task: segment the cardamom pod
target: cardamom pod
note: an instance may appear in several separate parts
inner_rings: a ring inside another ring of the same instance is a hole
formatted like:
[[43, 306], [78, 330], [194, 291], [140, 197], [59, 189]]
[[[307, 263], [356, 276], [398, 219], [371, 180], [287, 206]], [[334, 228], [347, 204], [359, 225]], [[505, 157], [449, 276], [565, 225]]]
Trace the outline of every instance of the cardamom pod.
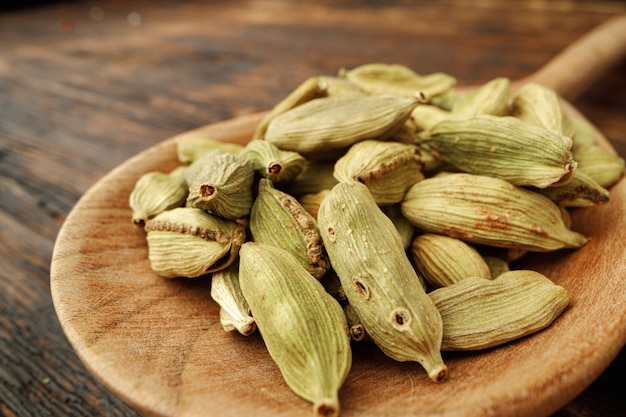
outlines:
[[499, 77], [485, 83], [477, 89], [457, 99], [454, 103], [451, 110], [452, 116], [459, 119], [468, 118], [472, 118], [481, 115], [503, 116], [508, 114], [508, 108], [510, 89], [510, 79], [503, 77]]
[[603, 187], [609, 188], [618, 182], [625, 175], [625, 162], [623, 158], [598, 145], [591, 144], [589, 145], [582, 145], [575, 148], [573, 152], [574, 159], [577, 161], [578, 169], [586, 174]]
[[532, 191], [515, 186], [504, 180], [492, 177], [461, 173], [453, 173], [425, 179], [415, 184], [409, 189], [401, 206], [403, 215], [415, 226], [425, 231], [447, 235], [470, 242], [498, 247], [513, 248], [534, 251], [549, 251], [564, 248], [579, 248], [587, 242], [585, 236], [569, 229], [564, 224], [559, 207], [546, 197]]
[[392, 142], [387, 142], [376, 140], [364, 140], [351, 146], [344, 156], [338, 159], [335, 164], [334, 173], [335, 178], [340, 182], [358, 181], [366, 185], [379, 205], [388, 205], [398, 203], [402, 200], [408, 188], [416, 182], [424, 178], [421, 171], [422, 167], [419, 148], [414, 145]]
[[570, 180], [576, 167], [571, 151], [571, 139], [526, 123], [516, 118], [508, 116], [502, 117], [485, 115], [467, 119], [442, 121], [429, 131], [422, 132], [420, 136], [420, 144], [431, 149], [444, 161], [465, 172], [502, 178], [516, 185], [544, 188], [550, 186], [565, 184]]
[[452, 117], [450, 112], [433, 105], [425, 104], [416, 107], [411, 114], [411, 119], [415, 124], [416, 128], [420, 131], [429, 130], [439, 123]]
[[413, 241], [410, 250], [413, 261], [421, 275], [434, 288], [450, 285], [468, 277], [479, 277], [487, 279], [492, 277], [488, 266], [477, 250], [459, 239], [447, 236], [430, 233], [418, 235]]
[[328, 194], [331, 191], [329, 190], [323, 190], [317, 193], [307, 194], [298, 197], [298, 201], [301, 205], [313, 218], [317, 219], [317, 215], [321, 202]]
[[577, 169], [574, 173], [572, 180], [563, 186], [555, 187], [551, 187], [535, 190], [539, 193], [547, 197], [558, 205], [565, 207], [588, 207], [600, 204], [605, 204], [609, 202], [610, 196], [609, 191], [600, 185], [590, 176], [580, 169]]
[[261, 177], [269, 179], [276, 185], [287, 183], [297, 176], [303, 169], [305, 162], [305, 158], [298, 153], [279, 149], [274, 145], [264, 140], [256, 139], [250, 141], [241, 152], [239, 156], [249, 160], [252, 164], [254, 169]]
[[408, 118], [412, 110], [420, 101], [419, 97], [403, 98], [391, 95], [362, 96], [354, 95], [344, 95], [335, 97], [325, 97], [312, 100], [279, 115], [270, 122], [264, 138], [282, 149], [297, 152], [306, 157], [328, 158], [333, 155], [333, 151], [344, 150], [358, 141], [375, 138], [383, 140], [392, 135]]
[[355, 83], [354, 83], [347, 79], [337, 76], [320, 75], [318, 78], [320, 87], [326, 92], [326, 96], [331, 97], [343, 95], [365, 95], [366, 93], [362, 87]]
[[494, 279], [501, 275], [502, 273], [510, 271], [510, 267], [508, 262], [506, 260], [496, 256], [491, 256], [487, 255], [482, 257], [488, 266], [490, 272], [491, 278]]
[[313, 403], [314, 415], [321, 417], [338, 416], [340, 407], [338, 393], [351, 367], [352, 355], [347, 322], [342, 308], [336, 300], [326, 292], [321, 284], [310, 275], [290, 253], [279, 247], [251, 242], [243, 244], [240, 253], [240, 285], [270, 355], [279, 368], [286, 383], [299, 396]]
[[237, 220], [248, 216], [253, 203], [253, 196], [252, 187], [254, 180], [254, 167], [248, 160], [230, 153], [214, 150], [204, 155], [189, 167], [188, 177], [189, 191], [186, 202], [188, 206], [202, 209], [212, 214], [231, 220]]
[[344, 69], [340, 70], [340, 76], [344, 77], [349, 80], [359, 85], [366, 91], [371, 94], [391, 94], [403, 97], [413, 97], [417, 91], [422, 93], [427, 101], [435, 97], [445, 93], [455, 86], [456, 82], [455, 78], [447, 74], [439, 72], [426, 75], [422, 75], [418, 74], [411, 69], [405, 66], [397, 64], [368, 63], [349, 70]]
[[151, 267], [158, 274], [167, 278], [182, 277], [195, 278], [225, 268], [234, 262], [237, 257], [240, 248], [245, 239], [245, 227], [235, 222], [210, 215], [201, 209], [186, 207], [180, 207], [162, 212], [147, 222], [144, 228], [147, 233], [147, 240]]
[[294, 197], [273, 187], [271, 181], [264, 179], [260, 179], [258, 194], [251, 210], [249, 227], [254, 241], [260, 243], [270, 244], [284, 249], [292, 254], [310, 274], [319, 279], [330, 269], [330, 263], [324, 249], [317, 222], [300, 204]]
[[403, 246], [406, 250], [409, 248], [413, 240], [415, 233], [415, 228], [402, 214], [400, 204], [389, 205], [381, 206], [381, 209], [385, 215], [387, 215], [394, 225], [401, 238]]
[[369, 336], [386, 355], [398, 361], [416, 361], [424, 367], [431, 379], [438, 382], [444, 380], [447, 374], [447, 368], [443, 361], [439, 350], [442, 336], [442, 324], [438, 311], [426, 294], [417, 275], [406, 254], [400, 237], [392, 222], [381, 210], [364, 184], [355, 181], [337, 184], [321, 205], [318, 215], [320, 231], [334, 269], [339, 277], [348, 300], [356, 312]]
[[264, 138], [268, 126], [271, 121], [279, 115], [313, 99], [326, 96], [325, 88], [321, 85], [318, 77], [309, 77], [297, 87], [288, 94], [289, 95], [275, 105], [265, 116], [258, 125], [253, 134], [252, 139], [260, 139]]
[[481, 278], [468, 278], [451, 285], [434, 290], [428, 294], [440, 312], [443, 322], [443, 335], [442, 350], [477, 350], [497, 346], [539, 331], [547, 327], [562, 313], [569, 303], [569, 295], [566, 289], [553, 283], [550, 279], [537, 272], [528, 270], [511, 270], [492, 280]]
[[142, 175], [137, 181], [129, 197], [129, 205], [132, 211], [132, 222], [138, 225], [144, 225], [147, 220], [162, 212], [173, 208], [182, 206], [187, 198], [188, 190], [184, 175], [186, 167], [178, 167], [169, 173], [155, 172], [149, 172]]
[[547, 87], [537, 83], [527, 83], [521, 87], [513, 97], [511, 105], [511, 115], [530, 124], [537, 126], [561, 135], [563, 134], [563, 122], [564, 118], [560, 100], [555, 91]]
[[228, 332], [237, 330], [242, 335], [247, 336], [253, 333], [256, 329], [256, 323], [252, 315], [248, 304], [241, 290], [239, 279], [239, 262], [236, 260], [226, 268], [213, 272], [211, 278], [211, 289], [210, 293], [211, 297], [220, 307], [219, 318], [223, 329]]

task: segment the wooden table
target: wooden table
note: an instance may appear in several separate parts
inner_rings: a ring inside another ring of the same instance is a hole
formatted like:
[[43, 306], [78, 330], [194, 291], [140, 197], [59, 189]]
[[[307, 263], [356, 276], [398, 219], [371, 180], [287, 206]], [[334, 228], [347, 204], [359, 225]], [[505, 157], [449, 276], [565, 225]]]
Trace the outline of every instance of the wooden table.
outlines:
[[[110, 393], [88, 372], [69, 345], [54, 313], [49, 284], [50, 261], [57, 233], [70, 210], [82, 194], [112, 168], [138, 152], [180, 132], [222, 120], [268, 109], [309, 75], [336, 73], [338, 69], [376, 61], [402, 63], [421, 73], [442, 71], [455, 75], [463, 86], [484, 82], [501, 75], [515, 79], [528, 75], [586, 32], [611, 16], [626, 13], [626, 3], [613, 1], [440, 1], [436, 2], [331, 0], [291, 2], [281, 0], [152, 2], [134, 1], [100, 1], [46, 2], [0, 11], [0, 291], [0, 416], [132, 416], [138, 414]], [[602, 130], [622, 156], [626, 156], [626, 61], [622, 61], [572, 103]], [[626, 355], [623, 350], [595, 382], [554, 416], [623, 416], [626, 411], [625, 388]]]

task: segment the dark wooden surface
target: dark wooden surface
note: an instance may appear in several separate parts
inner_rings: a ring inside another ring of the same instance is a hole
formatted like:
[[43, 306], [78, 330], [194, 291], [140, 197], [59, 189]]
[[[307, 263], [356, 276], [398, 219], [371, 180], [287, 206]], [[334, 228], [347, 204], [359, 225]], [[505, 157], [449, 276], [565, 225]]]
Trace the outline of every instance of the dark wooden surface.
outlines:
[[[65, 218], [82, 194], [112, 168], [140, 151], [183, 131], [249, 113], [267, 110], [306, 77], [374, 61], [403, 63], [422, 73], [444, 71], [456, 76], [462, 86], [484, 82], [501, 75], [516, 79], [531, 73], [584, 33], [613, 15], [626, 13], [626, 3], [613, 1], [422, 1], [209, 1], [103, 1], [41, 2], [25, 7], [4, 4], [0, 17], [0, 416], [138, 416], [90, 375], [70, 347], [57, 320], [50, 295], [49, 270], [55, 238]], [[622, 156], [626, 156], [626, 61], [622, 61], [573, 103], [600, 128]], [[593, 384], [554, 415], [562, 417], [626, 415], [626, 355], [623, 351]]]

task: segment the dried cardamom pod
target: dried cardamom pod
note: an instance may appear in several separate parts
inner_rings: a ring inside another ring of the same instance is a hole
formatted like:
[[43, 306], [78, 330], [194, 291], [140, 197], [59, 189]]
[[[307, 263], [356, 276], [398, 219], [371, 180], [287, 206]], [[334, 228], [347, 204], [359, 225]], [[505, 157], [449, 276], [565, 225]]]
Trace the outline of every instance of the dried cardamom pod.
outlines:
[[420, 273], [429, 284], [434, 288], [450, 285], [468, 277], [478, 277], [488, 279], [492, 277], [488, 266], [477, 250], [459, 239], [440, 234], [426, 233], [420, 235], [413, 240], [410, 250], [414, 263]]
[[229, 153], [238, 154], [245, 146], [236, 143], [228, 142], [224, 142], [214, 139], [202, 136], [191, 135], [182, 137], [176, 142], [177, 152], [177, 156], [180, 162], [184, 164], [191, 164], [205, 154], [216, 149]]
[[351, 367], [352, 355], [346, 319], [342, 308], [336, 300], [326, 292], [321, 284], [311, 276], [289, 252], [275, 246], [249, 242], [243, 245], [240, 252], [240, 286], [247, 300], [269, 353], [279, 368], [286, 383], [299, 396], [313, 403], [313, 415], [321, 417], [338, 416], [340, 407], [338, 393]]
[[623, 158], [598, 145], [582, 145], [575, 148], [573, 152], [574, 159], [577, 161], [578, 169], [586, 174], [603, 187], [609, 188], [619, 181], [624, 176], [625, 170], [625, 162]]
[[247, 159], [253, 164], [254, 169], [261, 177], [269, 179], [276, 185], [287, 183], [297, 176], [303, 169], [305, 162], [305, 158], [296, 152], [281, 150], [274, 145], [264, 140], [257, 139], [249, 142], [238, 156]]
[[319, 279], [326, 273], [331, 266], [324, 248], [316, 220], [306, 211], [294, 197], [273, 187], [271, 181], [264, 179], [260, 179], [258, 193], [250, 214], [250, 231], [255, 242], [269, 244], [282, 248], [293, 254], [294, 256], [310, 274]]
[[138, 225], [144, 225], [147, 220], [164, 211], [183, 205], [187, 196], [188, 190], [184, 175], [186, 167], [178, 167], [169, 173], [155, 172], [149, 172], [142, 175], [137, 181], [129, 197], [129, 205], [132, 211], [132, 221]]
[[241, 246], [245, 239], [245, 227], [235, 222], [210, 215], [201, 209], [186, 207], [180, 207], [162, 212], [146, 223], [145, 227], [149, 252], [149, 258], [152, 269], [160, 275], [167, 278], [182, 277], [194, 278], [225, 268], [234, 262]]
[[501, 117], [484, 115], [468, 119], [443, 121], [429, 131], [424, 132], [420, 135], [421, 145], [432, 149], [444, 161], [463, 171], [470, 173], [498, 177], [517, 185], [542, 188], [568, 183], [576, 167], [571, 151], [571, 139], [529, 124], [511, 116]]
[[422, 92], [426, 100], [430, 100], [434, 97], [441, 95], [445, 93], [455, 86], [456, 82], [455, 78], [447, 74], [439, 72], [426, 75], [422, 75], [418, 74], [411, 69], [405, 66], [396, 64], [371, 63], [359, 66], [350, 70], [340, 69], [340, 76], [344, 77], [349, 80], [359, 85], [366, 91], [371, 94], [391, 94], [403, 97], [413, 97], [417, 91]]
[[289, 93], [287, 97], [286, 97], [273, 107], [261, 121], [253, 134], [252, 139], [263, 139], [267, 130], [269, 123], [276, 117], [281, 114], [313, 99], [326, 96], [325, 88], [320, 83], [318, 77], [310, 77], [304, 81], [297, 87]]
[[608, 190], [599, 185], [593, 178], [578, 168], [574, 173], [572, 180], [565, 185], [557, 187], [551, 187], [535, 190], [539, 193], [547, 197], [558, 205], [565, 207], [588, 207], [600, 204], [605, 204], [609, 202], [610, 195]]
[[451, 111], [453, 117], [462, 119], [465, 118], [472, 118], [481, 115], [503, 116], [508, 114], [508, 108], [510, 89], [510, 81], [508, 78], [500, 77], [487, 82], [477, 89], [459, 98], [455, 101]]
[[189, 167], [187, 178], [189, 186], [189, 191], [186, 202], [188, 206], [203, 209], [209, 213], [231, 220], [237, 220], [248, 216], [253, 202], [252, 186], [254, 181], [254, 168], [251, 162], [241, 157], [218, 150], [214, 150], [204, 155]]
[[253, 333], [256, 329], [256, 323], [252, 315], [248, 304], [241, 290], [239, 282], [239, 262], [237, 260], [227, 267], [221, 270], [214, 272], [211, 277], [211, 289], [210, 293], [211, 297], [220, 307], [219, 318], [223, 329], [228, 332], [237, 330], [242, 335], [247, 336]]
[[388, 205], [398, 203], [402, 200], [408, 188], [416, 182], [424, 178], [421, 171], [422, 167], [419, 148], [415, 145], [375, 140], [364, 140], [351, 146], [344, 156], [338, 159], [335, 164], [334, 175], [339, 182], [359, 181], [367, 186], [378, 205]]
[[569, 295], [566, 289], [556, 284], [538, 272], [526, 270], [514, 270], [501, 274], [498, 278], [491, 280], [480, 278], [468, 278], [451, 285], [434, 290], [428, 294], [439, 310], [443, 321], [443, 335], [442, 350], [474, 350], [483, 349], [499, 345], [539, 331], [547, 327], [562, 313], [569, 303]]
[[424, 104], [416, 107], [411, 114], [411, 119], [415, 124], [416, 128], [420, 131], [429, 130], [442, 121], [452, 118], [450, 112], [433, 105]]
[[511, 105], [511, 115], [530, 124], [537, 126], [561, 135], [563, 134], [563, 121], [564, 117], [559, 96], [552, 89], [537, 83], [527, 83], [520, 88], [513, 97]]
[[564, 248], [579, 248], [587, 242], [585, 236], [569, 229], [564, 224], [559, 207], [546, 197], [532, 191], [515, 186], [504, 180], [492, 177], [460, 173], [453, 173], [425, 179], [417, 183], [409, 189], [401, 206], [403, 215], [415, 226], [425, 231], [447, 235], [470, 242], [498, 247], [513, 248], [535, 251], [549, 251]]
[[385, 354], [398, 361], [416, 361], [424, 367], [431, 379], [438, 382], [444, 380], [447, 374], [447, 368], [442, 359], [440, 352], [442, 325], [438, 311], [425, 292], [417, 275], [407, 256], [400, 237], [392, 222], [381, 210], [364, 184], [355, 182], [337, 184], [321, 205], [318, 216], [320, 231], [334, 269], [339, 277], [349, 302], [353, 306], [367, 333]]
[[264, 138], [282, 149], [298, 152], [306, 157], [329, 158], [334, 151], [347, 149], [351, 145], [361, 140], [377, 138], [383, 140], [392, 135], [408, 118], [412, 110], [420, 101], [419, 97], [403, 98], [391, 95], [362, 96], [354, 95], [344, 95], [335, 97], [325, 97], [312, 100], [279, 115], [270, 122]]
[[573, 141], [573, 145], [572, 147], [574, 150], [580, 146], [587, 145], [598, 145], [598, 133], [595, 127], [587, 120], [578, 118], [576, 119], [565, 117], [566, 122], [563, 123], [571, 130], [571, 137]]

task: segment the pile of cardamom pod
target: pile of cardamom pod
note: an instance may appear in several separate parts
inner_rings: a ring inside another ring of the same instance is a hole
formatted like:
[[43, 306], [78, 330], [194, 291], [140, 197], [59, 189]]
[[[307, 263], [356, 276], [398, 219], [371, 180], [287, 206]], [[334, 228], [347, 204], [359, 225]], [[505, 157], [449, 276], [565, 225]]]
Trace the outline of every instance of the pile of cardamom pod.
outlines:
[[151, 268], [162, 277], [211, 278], [211, 296], [219, 305], [222, 328], [249, 336], [257, 328], [290, 389], [313, 404], [314, 415], [330, 416], [339, 414], [338, 392], [350, 372], [352, 342], [369, 341], [394, 360], [419, 362], [433, 381], [441, 382], [448, 376], [441, 351], [487, 349], [533, 333], [550, 325], [570, 303], [567, 290], [535, 271], [514, 269], [510, 264], [530, 251], [541, 252], [580, 248], [587, 238], [571, 228], [568, 209], [608, 203], [609, 189], [624, 174], [624, 161], [598, 145], [595, 130], [586, 121], [570, 119], [562, 110], [560, 99], [551, 89], [532, 83], [513, 91], [509, 79], [499, 77], [466, 94], [459, 94], [454, 77], [441, 73], [420, 75], [405, 66], [374, 63], [339, 72], [337, 76], [318, 76], [306, 80], [266, 114], [246, 146], [220, 142], [208, 137], [187, 137], [176, 143], [180, 166], [169, 173], [147, 172], [137, 182], [129, 200], [134, 222], [145, 228]]

